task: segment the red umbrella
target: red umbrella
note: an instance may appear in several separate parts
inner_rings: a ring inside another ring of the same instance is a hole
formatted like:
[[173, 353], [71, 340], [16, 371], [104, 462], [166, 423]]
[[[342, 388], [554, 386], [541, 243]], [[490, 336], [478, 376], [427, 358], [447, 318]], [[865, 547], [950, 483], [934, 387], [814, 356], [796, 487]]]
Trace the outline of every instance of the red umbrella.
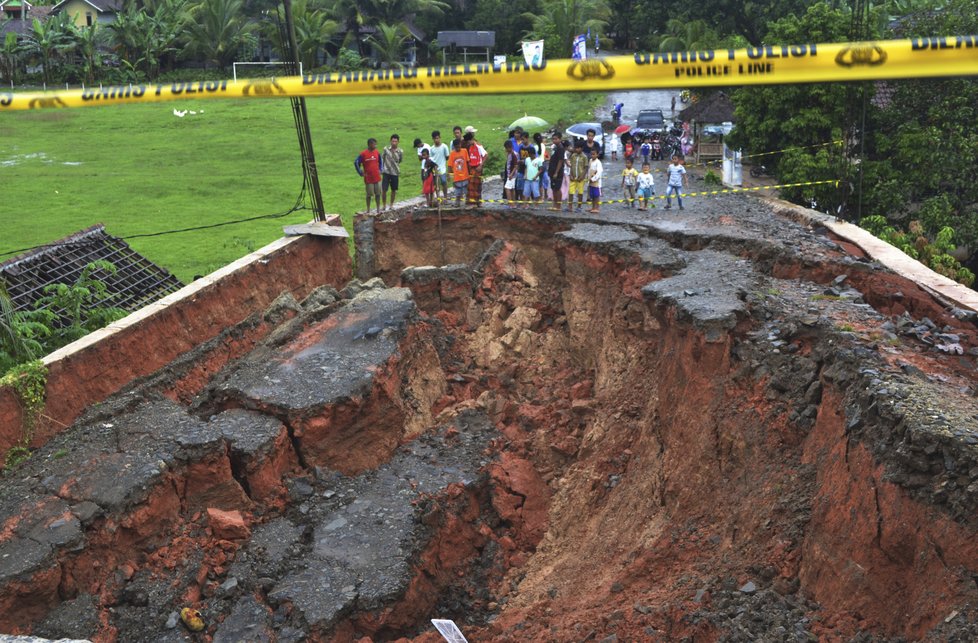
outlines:
[[631, 130], [631, 126], [624, 124], [622, 124], [617, 127], [614, 131], [615, 134], [621, 134], [625, 132], [627, 132]]

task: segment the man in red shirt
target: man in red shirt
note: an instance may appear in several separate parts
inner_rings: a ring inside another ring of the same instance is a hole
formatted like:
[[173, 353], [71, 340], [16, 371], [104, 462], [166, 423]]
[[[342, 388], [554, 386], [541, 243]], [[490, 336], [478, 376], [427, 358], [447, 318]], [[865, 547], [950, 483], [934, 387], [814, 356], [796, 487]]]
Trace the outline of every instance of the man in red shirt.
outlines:
[[377, 142], [375, 138], [368, 138], [367, 147], [355, 160], [354, 165], [358, 174], [364, 178], [366, 190], [366, 213], [370, 212], [371, 197], [374, 198], [378, 215], [381, 208], [381, 196], [382, 164], [380, 154], [377, 148]]

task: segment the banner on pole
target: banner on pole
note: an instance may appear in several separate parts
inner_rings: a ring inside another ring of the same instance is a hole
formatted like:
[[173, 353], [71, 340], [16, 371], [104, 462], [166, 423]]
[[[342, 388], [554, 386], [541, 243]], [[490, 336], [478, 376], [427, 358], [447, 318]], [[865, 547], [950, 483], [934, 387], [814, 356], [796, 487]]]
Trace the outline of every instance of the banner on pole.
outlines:
[[582, 34], [577, 36], [576, 36], [573, 42], [572, 55], [572, 59], [580, 61], [586, 60], [586, 37]]
[[544, 49], [544, 40], [538, 40], [534, 41], [522, 41], [522, 50], [526, 64], [530, 66], [538, 66], [543, 63]]

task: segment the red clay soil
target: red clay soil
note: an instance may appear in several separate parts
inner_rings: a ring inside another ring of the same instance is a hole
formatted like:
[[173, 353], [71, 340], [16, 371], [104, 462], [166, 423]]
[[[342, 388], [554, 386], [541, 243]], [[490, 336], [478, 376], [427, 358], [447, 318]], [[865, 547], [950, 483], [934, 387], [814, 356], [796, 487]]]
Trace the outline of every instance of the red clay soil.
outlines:
[[[452, 392], [463, 398], [477, 377], [489, 386], [483, 396], [507, 441], [493, 470], [493, 506], [508, 525], [500, 542], [514, 553], [503, 557], [510, 574], [495, 589], [505, 604], [492, 624], [470, 632], [471, 640], [517, 641], [600, 640], [613, 633], [621, 640], [714, 640], [723, 632], [709, 619], [696, 616], [710, 609], [712, 592], [725, 582], [735, 587], [752, 580], [792, 599], [800, 586], [805, 597], [821, 605], [808, 615], [820, 640], [845, 640], [866, 629], [888, 636], [922, 637], [955, 607], [976, 597], [974, 583], [961, 570], [974, 567], [977, 533], [883, 481], [883, 469], [860, 443], [851, 443], [844, 429], [841, 398], [827, 385], [810, 432], [789, 421], [786, 406], [768, 395], [767, 382], [737, 377], [731, 360], [733, 335], [711, 340], [675, 318], [671, 309], [649, 310], [639, 288], [663, 275], [558, 241], [564, 310], [574, 313], [555, 321], [566, 326], [572, 342], [556, 352], [541, 323], [523, 330], [534, 337], [499, 353], [493, 347], [513, 311], [531, 308], [548, 315], [548, 297], [532, 286], [557, 279], [524, 248], [506, 247], [497, 254], [480, 285], [483, 324], [496, 329], [487, 335], [452, 313], [437, 316], [466, 337], [471, 369]], [[850, 272], [850, 281], [886, 314], [928, 315], [939, 324], [957, 322], [919, 288], [890, 274]], [[775, 276], [798, 276], [803, 270], [781, 266]], [[828, 270], [817, 281], [829, 282], [839, 272]], [[415, 641], [438, 640], [426, 634]]]

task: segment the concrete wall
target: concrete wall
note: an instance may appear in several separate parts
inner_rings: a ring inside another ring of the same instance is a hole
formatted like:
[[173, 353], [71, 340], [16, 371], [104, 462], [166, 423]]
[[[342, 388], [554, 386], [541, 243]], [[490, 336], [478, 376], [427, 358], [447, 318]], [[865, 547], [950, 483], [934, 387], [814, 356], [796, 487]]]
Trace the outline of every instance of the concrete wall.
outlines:
[[[72, 423], [84, 409], [118, 391], [134, 379], [150, 374], [199, 344], [216, 336], [224, 329], [267, 307], [282, 291], [289, 291], [299, 300], [315, 288], [325, 284], [341, 287], [351, 278], [352, 264], [345, 239], [307, 236], [280, 239], [140, 310], [47, 356], [44, 360], [49, 370], [46, 392], [46, 406], [31, 444], [37, 448]], [[23, 429], [22, 414], [16, 391], [4, 387], [0, 392], [0, 467], [7, 450], [21, 441]]]

